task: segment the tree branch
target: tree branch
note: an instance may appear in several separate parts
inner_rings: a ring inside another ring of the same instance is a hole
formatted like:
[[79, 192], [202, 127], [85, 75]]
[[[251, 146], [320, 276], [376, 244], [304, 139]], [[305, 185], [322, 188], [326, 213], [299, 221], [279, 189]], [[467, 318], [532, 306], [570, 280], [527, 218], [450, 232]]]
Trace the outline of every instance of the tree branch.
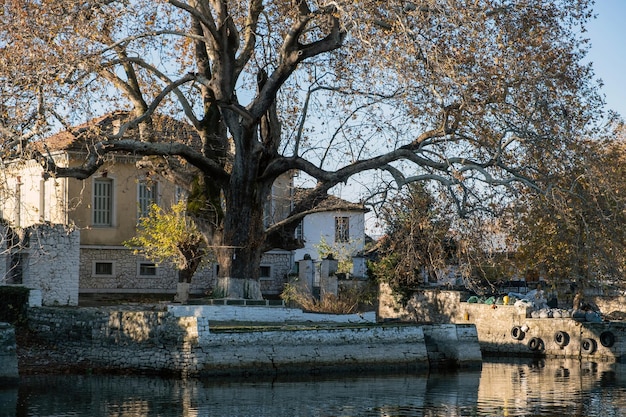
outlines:
[[[341, 29], [338, 18], [333, 15], [336, 9], [330, 6], [317, 12], [305, 12], [309, 9], [300, 7], [300, 16], [293, 24], [281, 47], [279, 65], [269, 78], [262, 89], [248, 108], [254, 120], [258, 120], [267, 110], [276, 97], [278, 91], [297, 67], [299, 63], [308, 58], [340, 48], [348, 32]], [[304, 33], [309, 22], [318, 15], [326, 15], [333, 21], [330, 33], [324, 38], [307, 45], [300, 44], [299, 39]]]
[[95, 173], [104, 162], [105, 154], [121, 152], [144, 156], [178, 156], [184, 159], [197, 168], [209, 174], [215, 181], [224, 182], [228, 180], [229, 174], [223, 170], [221, 166], [210, 159], [203, 156], [192, 148], [184, 144], [176, 142], [164, 143], [144, 142], [128, 139], [98, 142], [89, 148], [85, 163], [79, 167], [59, 167], [50, 153], [44, 154], [38, 151], [34, 151], [34, 158], [49, 172], [54, 176], [63, 177], [71, 177], [79, 179], [84, 179]]

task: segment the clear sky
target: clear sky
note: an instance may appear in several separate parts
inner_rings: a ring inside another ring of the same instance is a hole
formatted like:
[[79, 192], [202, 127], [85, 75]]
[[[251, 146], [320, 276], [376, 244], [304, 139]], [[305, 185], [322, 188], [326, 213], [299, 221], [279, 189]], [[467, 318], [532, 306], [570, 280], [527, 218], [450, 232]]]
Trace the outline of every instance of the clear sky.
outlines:
[[597, 0], [594, 7], [597, 17], [589, 25], [587, 36], [591, 41], [591, 49], [588, 56], [594, 67], [596, 76], [604, 81], [603, 93], [606, 97], [607, 108], [617, 111], [626, 120], [626, 0]]

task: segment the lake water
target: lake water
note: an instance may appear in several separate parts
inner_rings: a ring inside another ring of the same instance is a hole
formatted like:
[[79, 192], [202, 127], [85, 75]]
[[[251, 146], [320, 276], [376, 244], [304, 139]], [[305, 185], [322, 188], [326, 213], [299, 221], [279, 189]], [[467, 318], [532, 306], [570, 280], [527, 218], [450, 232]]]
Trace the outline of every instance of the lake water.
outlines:
[[198, 379], [180, 380], [145, 377], [99, 376], [24, 376], [16, 388], [0, 389], [0, 416], [45, 416], [50, 417], [83, 416], [136, 417], [203, 416], [341, 417], [356, 416], [397, 417], [420, 416], [570, 416], [599, 417], [626, 416], [626, 365], [559, 360], [534, 361], [521, 360], [514, 362], [485, 361], [481, 370], [450, 373], [317, 377], [233, 380]]

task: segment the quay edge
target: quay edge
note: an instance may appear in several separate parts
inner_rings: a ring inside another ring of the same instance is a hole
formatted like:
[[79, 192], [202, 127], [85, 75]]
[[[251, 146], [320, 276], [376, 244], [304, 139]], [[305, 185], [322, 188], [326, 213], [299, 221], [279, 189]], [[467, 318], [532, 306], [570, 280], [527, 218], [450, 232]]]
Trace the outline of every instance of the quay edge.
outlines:
[[[471, 324], [475, 325], [481, 352], [484, 356], [513, 357], [521, 356], [555, 358], [580, 359], [607, 362], [626, 362], [626, 321], [610, 321], [594, 322], [571, 318], [531, 318], [531, 307], [517, 307], [513, 305], [492, 305], [461, 302], [459, 291], [433, 290], [424, 290], [416, 293], [410, 298], [410, 308], [402, 308], [397, 304], [392, 296], [381, 296], [378, 314], [380, 319], [406, 321], [427, 321], [432, 323]], [[613, 305], [603, 304], [597, 299], [601, 311], [611, 311], [625, 304], [620, 299]]]
[[[56, 349], [70, 365], [80, 361], [83, 368], [107, 372], [166, 374], [188, 377], [219, 375], [224, 376], [247, 376], [261, 374], [278, 374], [393, 371], [427, 372], [431, 367], [480, 368], [481, 358], [475, 327], [471, 325], [409, 325], [405, 324], [308, 322], [302, 327], [291, 325], [283, 329], [273, 326], [243, 331], [211, 329], [211, 310], [221, 306], [194, 307], [194, 314], [173, 310], [123, 311], [118, 309], [37, 307], [29, 310], [29, 329]], [[242, 309], [254, 309], [247, 312], [265, 322], [272, 322], [271, 315], [277, 312], [284, 314], [283, 308], [269, 307], [235, 307]]]

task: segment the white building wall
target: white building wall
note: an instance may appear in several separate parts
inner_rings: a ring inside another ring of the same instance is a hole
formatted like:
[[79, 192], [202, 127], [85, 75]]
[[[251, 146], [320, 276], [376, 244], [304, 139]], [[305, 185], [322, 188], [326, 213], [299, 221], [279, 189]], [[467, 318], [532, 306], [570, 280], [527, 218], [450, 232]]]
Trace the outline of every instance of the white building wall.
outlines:
[[349, 217], [349, 227], [350, 241], [346, 244], [339, 244], [337, 245], [349, 246], [352, 252], [355, 253], [363, 251], [365, 242], [365, 224], [364, 213], [360, 211], [334, 211], [311, 214], [306, 216], [303, 221], [303, 235], [305, 243], [305, 248], [294, 250], [294, 260], [297, 261], [303, 259], [305, 254], [310, 255], [312, 259], [317, 260], [319, 257], [317, 246], [323, 240], [330, 246], [335, 246], [335, 217]]
[[28, 247], [26, 251], [27, 255], [23, 269], [23, 277], [22, 284], [28, 288], [42, 290], [42, 305], [61, 305], [74, 306], [78, 304], [80, 248], [80, 233], [77, 229], [68, 228], [62, 225], [54, 225], [40, 224], [27, 229], [28, 236], [27, 241]]

